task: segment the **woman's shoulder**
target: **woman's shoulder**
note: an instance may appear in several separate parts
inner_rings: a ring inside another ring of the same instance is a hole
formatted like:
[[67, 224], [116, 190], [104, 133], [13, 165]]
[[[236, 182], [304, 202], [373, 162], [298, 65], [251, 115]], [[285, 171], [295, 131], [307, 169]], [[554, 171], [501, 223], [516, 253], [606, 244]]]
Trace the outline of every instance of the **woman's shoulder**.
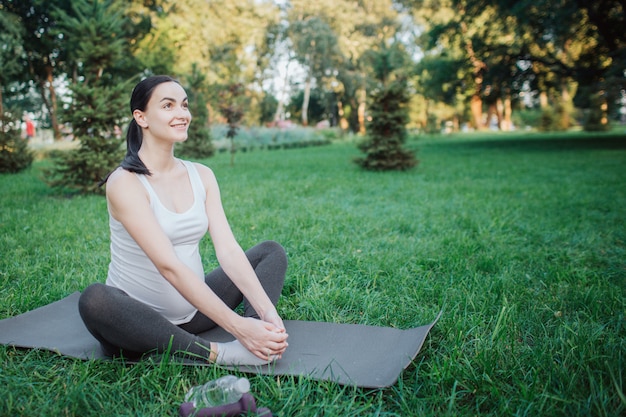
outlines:
[[206, 185], [207, 181], [215, 181], [215, 175], [212, 169], [209, 167], [201, 163], [195, 162], [191, 162], [191, 163], [195, 168], [199, 175], [202, 181]]
[[117, 168], [110, 176], [106, 184], [106, 196], [110, 214], [119, 221], [124, 213], [140, 211], [149, 208], [150, 201], [148, 191], [141, 183], [137, 175], [122, 168]]
[[138, 188], [143, 188], [136, 174], [120, 167], [111, 173], [106, 182], [106, 192], [107, 196], [115, 194], [135, 194]]
[[193, 165], [196, 169], [200, 175], [213, 175], [213, 173], [212, 169], [202, 163], [189, 161], [184, 161]]
[[109, 176], [106, 183], [107, 189], [112, 188], [116, 188], [122, 185], [130, 183], [137, 181], [136, 174], [129, 171], [120, 167], [116, 168]]

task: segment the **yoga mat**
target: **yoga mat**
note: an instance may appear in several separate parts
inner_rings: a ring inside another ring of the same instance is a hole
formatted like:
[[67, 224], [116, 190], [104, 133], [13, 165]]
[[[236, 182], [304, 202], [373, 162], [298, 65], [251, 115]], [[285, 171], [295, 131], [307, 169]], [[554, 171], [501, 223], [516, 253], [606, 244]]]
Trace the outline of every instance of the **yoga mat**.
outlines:
[[[412, 361], [420, 350], [429, 331], [441, 316], [441, 312], [431, 324], [405, 330], [385, 327], [321, 322], [285, 320], [285, 326], [289, 335], [289, 347], [281, 359], [267, 366], [257, 367], [238, 366], [239, 371], [271, 375], [289, 375], [304, 376], [318, 380], [328, 380], [344, 385], [354, 385], [367, 388], [381, 388], [393, 385], [401, 373]], [[95, 359], [108, 359], [102, 352], [99, 344], [86, 329], [79, 315], [77, 305], [80, 293], [76, 292], [61, 300], [14, 317], [0, 320], [0, 344], [26, 348], [50, 350], [62, 355], [86, 360]], [[232, 336], [219, 327], [199, 335], [207, 340], [218, 341], [234, 340]], [[196, 365], [210, 365], [202, 362], [187, 362]]]

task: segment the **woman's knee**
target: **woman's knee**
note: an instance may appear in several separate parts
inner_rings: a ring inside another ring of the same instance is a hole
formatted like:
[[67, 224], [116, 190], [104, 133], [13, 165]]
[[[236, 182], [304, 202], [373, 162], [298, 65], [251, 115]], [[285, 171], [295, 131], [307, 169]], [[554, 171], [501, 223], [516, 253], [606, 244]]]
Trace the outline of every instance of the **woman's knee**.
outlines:
[[105, 284], [98, 283], [94, 283], [85, 288], [81, 294], [78, 303], [79, 312], [84, 321], [89, 318], [103, 314], [103, 310], [110, 304], [107, 301], [109, 289]]
[[286, 253], [283, 247], [279, 243], [269, 240], [258, 244], [246, 251], [247, 258], [255, 269], [260, 263], [269, 264], [276, 268], [280, 269], [282, 263], [282, 267], [286, 269], [287, 261]]
[[270, 254], [283, 259], [287, 262], [286, 252], [283, 246], [279, 243], [270, 239], [259, 244], [262, 248], [265, 253]]

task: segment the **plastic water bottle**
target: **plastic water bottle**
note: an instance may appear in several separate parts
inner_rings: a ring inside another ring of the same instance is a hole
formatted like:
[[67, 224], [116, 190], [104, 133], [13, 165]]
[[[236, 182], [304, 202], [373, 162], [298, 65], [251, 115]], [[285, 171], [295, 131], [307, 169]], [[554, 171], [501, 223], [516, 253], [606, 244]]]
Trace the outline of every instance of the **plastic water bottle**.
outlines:
[[196, 409], [211, 407], [234, 403], [240, 400], [243, 395], [249, 391], [250, 384], [247, 378], [238, 378], [232, 375], [226, 375], [216, 380], [210, 381], [205, 384], [192, 387], [187, 393], [185, 397], [185, 402], [191, 402]]

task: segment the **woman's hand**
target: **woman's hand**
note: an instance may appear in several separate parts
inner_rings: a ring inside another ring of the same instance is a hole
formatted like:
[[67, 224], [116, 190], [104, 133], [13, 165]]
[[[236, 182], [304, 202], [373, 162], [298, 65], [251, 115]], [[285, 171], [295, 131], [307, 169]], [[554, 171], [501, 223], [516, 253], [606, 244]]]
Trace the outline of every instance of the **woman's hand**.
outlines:
[[287, 340], [288, 336], [283, 326], [280, 327], [270, 322], [253, 318], [242, 318], [241, 324], [233, 334], [240, 342], [245, 347], [256, 356], [267, 361], [273, 357], [280, 358], [288, 346]]
[[284, 331], [285, 331], [285, 327], [281, 318], [278, 314], [275, 308], [272, 308], [262, 314], [261, 315], [261, 319], [266, 322], [271, 323], [278, 328], [283, 330]]

